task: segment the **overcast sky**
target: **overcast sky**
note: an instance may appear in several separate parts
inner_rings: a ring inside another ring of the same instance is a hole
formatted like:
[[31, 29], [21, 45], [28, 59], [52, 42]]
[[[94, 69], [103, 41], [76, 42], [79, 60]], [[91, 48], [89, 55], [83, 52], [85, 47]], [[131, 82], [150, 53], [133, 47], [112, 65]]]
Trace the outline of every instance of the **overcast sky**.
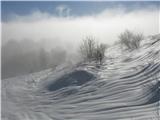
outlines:
[[56, 44], [60, 44], [69, 48], [77, 45], [85, 36], [92, 35], [96, 37], [100, 41], [110, 44], [114, 43], [118, 39], [118, 35], [126, 29], [132, 30], [132, 31], [144, 33], [146, 35], [150, 35], [159, 33], [159, 15], [160, 17], [159, 6], [160, 6], [159, 2], [57, 2], [51, 1], [53, 2], [2, 2], [2, 43], [3, 43], [9, 40], [18, 40], [29, 39], [37, 41], [42, 40]]

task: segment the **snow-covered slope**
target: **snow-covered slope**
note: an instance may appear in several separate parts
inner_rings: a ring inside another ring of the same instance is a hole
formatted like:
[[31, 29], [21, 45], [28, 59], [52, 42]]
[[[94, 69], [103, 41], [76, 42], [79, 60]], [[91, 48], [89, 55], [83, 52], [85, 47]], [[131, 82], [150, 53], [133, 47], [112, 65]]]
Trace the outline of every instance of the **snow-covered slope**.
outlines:
[[50, 69], [38, 73], [2, 80], [2, 120], [160, 120], [159, 116], [160, 110], [159, 106], [160, 96], [160, 35], [158, 35], [149, 37], [141, 42], [141, 48], [132, 52], [121, 51], [118, 45], [109, 48], [106, 53], [106, 57], [102, 66], [97, 65], [93, 62], [80, 64], [72, 66], [71, 65], [65, 66], [61, 66], [54, 70]]

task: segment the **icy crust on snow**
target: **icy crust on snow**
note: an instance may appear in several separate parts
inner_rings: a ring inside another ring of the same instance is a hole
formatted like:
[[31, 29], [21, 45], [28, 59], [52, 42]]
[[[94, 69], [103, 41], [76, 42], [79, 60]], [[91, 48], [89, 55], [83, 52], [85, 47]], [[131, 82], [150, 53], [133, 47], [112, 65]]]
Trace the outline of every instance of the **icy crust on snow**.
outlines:
[[151, 36], [141, 42], [141, 49], [130, 52], [123, 52], [118, 45], [109, 48], [106, 53], [106, 57], [102, 66], [97, 65], [95, 62], [83, 63], [74, 66], [68, 65], [63, 65], [58, 67], [54, 70], [50, 69], [41, 72], [23, 76], [2, 80], [2, 120], [159, 120], [160, 106], [159, 108], [160, 96], [160, 35]]

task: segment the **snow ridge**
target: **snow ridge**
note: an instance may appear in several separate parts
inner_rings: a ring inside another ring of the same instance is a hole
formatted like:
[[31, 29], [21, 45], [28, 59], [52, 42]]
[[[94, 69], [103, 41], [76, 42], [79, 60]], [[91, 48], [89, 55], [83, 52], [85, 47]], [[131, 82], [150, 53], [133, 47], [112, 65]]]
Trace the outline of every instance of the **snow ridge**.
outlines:
[[157, 36], [152, 36], [142, 41], [140, 49], [130, 52], [120, 52], [120, 48], [116, 45], [108, 49], [106, 53], [106, 57], [102, 66], [97, 65], [95, 62], [85, 63], [77, 65], [71, 66], [67, 66], [60, 67], [55, 70], [50, 69], [41, 72], [23, 76], [7, 79], [2, 80], [2, 120], [159, 120], [160, 108], [159, 109], [160, 95], [160, 35], [155, 35]]

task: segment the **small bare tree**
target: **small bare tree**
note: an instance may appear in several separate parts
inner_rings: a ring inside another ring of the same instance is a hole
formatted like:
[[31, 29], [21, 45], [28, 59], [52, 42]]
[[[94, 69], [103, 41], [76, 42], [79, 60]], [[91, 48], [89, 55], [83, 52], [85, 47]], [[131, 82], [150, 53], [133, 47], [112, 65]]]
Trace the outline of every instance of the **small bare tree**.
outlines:
[[131, 50], [138, 49], [140, 46], [140, 41], [144, 39], [144, 37], [142, 33], [138, 33], [136, 34], [128, 30], [124, 31], [126, 32], [121, 33], [119, 37], [120, 41], [120, 43], [126, 47], [127, 49]]

